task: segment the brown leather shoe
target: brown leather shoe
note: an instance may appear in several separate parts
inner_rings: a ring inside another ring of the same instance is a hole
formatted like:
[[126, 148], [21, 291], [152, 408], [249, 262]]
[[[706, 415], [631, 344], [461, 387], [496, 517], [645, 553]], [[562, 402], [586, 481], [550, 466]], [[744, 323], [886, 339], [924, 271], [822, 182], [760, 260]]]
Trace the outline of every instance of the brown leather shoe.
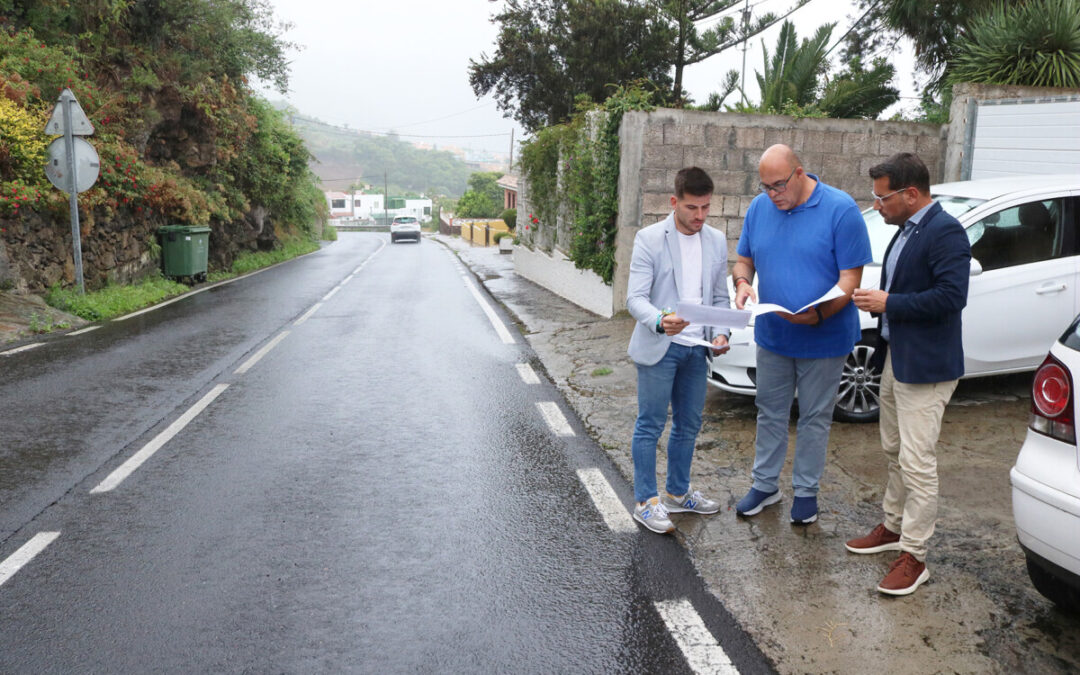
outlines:
[[901, 535], [888, 530], [883, 524], [879, 524], [868, 535], [850, 540], [844, 544], [848, 551], [859, 554], [869, 554], [887, 551], [899, 551]]
[[877, 591], [887, 594], [898, 596], [911, 594], [923, 583], [928, 580], [929, 576], [925, 563], [918, 561], [914, 556], [907, 552], [903, 552], [892, 565], [889, 572], [878, 586]]

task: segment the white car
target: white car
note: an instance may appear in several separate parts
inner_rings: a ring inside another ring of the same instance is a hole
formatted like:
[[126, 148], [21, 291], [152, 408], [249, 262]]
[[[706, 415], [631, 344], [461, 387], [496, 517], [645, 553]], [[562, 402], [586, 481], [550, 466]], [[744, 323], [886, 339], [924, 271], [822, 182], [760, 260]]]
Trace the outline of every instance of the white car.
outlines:
[[1080, 448], [1077, 444], [1076, 421], [1079, 409], [1074, 373], [1080, 375], [1080, 316], [1050, 350], [1051, 351], [1034, 376], [1031, 420], [1026, 437], [1010, 475], [1014, 517], [1019, 541], [1026, 557], [1028, 572], [1034, 586], [1040, 593], [1064, 608], [1080, 613]]
[[415, 240], [418, 244], [421, 240], [421, 227], [417, 218], [413, 216], [395, 216], [390, 224], [391, 243], [395, 243], [400, 239], [410, 239]]
[[[1034, 370], [1069, 318], [1080, 312], [1080, 175], [1041, 175], [987, 179], [932, 185], [933, 197], [966, 228], [973, 255], [967, 305], [962, 313], [965, 378]], [[877, 320], [861, 310], [862, 339], [847, 359], [833, 418], [843, 421], [876, 421], [880, 375], [867, 367], [876, 340]], [[724, 391], [755, 395], [755, 348], [752, 326], [733, 332], [730, 352], [713, 359], [709, 382]], [[872, 208], [863, 212], [870, 236], [874, 262], [864, 268], [862, 287], [877, 288], [885, 250], [896, 230]]]

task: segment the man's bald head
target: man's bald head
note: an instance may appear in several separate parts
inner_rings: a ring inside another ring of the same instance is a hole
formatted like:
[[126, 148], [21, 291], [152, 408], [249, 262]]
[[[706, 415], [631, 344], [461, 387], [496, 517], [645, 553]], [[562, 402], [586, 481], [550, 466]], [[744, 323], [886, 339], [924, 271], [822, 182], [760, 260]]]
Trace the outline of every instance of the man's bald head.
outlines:
[[794, 151], [788, 146], [784, 144], [775, 144], [766, 149], [763, 153], [759, 161], [759, 169], [767, 165], [774, 168], [780, 168], [785, 169], [785, 173], [789, 172], [793, 169], [802, 166], [800, 161]]
[[761, 188], [777, 208], [783, 210], [791, 210], [808, 199], [817, 183], [806, 174], [796, 154], [789, 146], [782, 144], [775, 144], [764, 151], [759, 161], [759, 175]]

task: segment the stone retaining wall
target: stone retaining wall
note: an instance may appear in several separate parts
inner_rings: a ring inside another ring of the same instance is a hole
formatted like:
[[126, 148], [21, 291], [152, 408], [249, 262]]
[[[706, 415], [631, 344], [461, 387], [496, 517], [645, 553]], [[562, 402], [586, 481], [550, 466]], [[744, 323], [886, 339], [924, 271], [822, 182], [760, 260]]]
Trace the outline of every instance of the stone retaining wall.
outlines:
[[868, 169], [897, 151], [917, 152], [930, 169], [931, 182], [940, 182], [944, 174], [946, 128], [935, 124], [865, 120], [818, 119], [795, 119], [784, 116], [751, 115], [663, 109], [652, 112], [630, 112], [624, 116], [620, 133], [621, 152], [618, 226], [615, 275], [613, 282], [613, 309], [620, 312], [625, 306], [629, 263], [635, 234], [643, 226], [662, 220], [669, 212], [675, 174], [682, 167], [696, 165], [710, 173], [716, 187], [708, 224], [724, 232], [729, 242], [729, 261], [733, 261], [745, 211], [757, 193], [757, 164], [763, 149], [780, 142], [791, 146], [799, 156], [806, 170], [833, 186], [848, 192], [862, 207], [868, 206], [871, 187]]

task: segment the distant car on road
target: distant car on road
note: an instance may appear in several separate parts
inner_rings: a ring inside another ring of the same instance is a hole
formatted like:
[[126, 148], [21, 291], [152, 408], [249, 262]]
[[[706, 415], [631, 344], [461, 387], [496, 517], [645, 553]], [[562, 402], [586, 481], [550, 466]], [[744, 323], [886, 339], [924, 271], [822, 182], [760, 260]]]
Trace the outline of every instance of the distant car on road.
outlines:
[[[1034, 370], [1069, 318], [1080, 312], [1080, 175], [1041, 175], [987, 179], [941, 184], [930, 188], [935, 200], [960, 221], [967, 231], [973, 257], [967, 305], [962, 314], [965, 361], [965, 378]], [[859, 312], [863, 336], [846, 361], [833, 418], [851, 423], [877, 420], [880, 374], [868, 366], [876, 340], [877, 320], [864, 312]], [[751, 395], [756, 393], [755, 347], [752, 326], [732, 332], [733, 347], [725, 354], [713, 359], [709, 382], [726, 391]], [[862, 287], [877, 288], [885, 249], [896, 230], [871, 208], [863, 212], [870, 236], [874, 262], [864, 268]]]
[[421, 239], [421, 227], [417, 218], [412, 216], [395, 216], [390, 224], [391, 242], [395, 243], [400, 239], [411, 239], [419, 243]]
[[1019, 542], [1025, 554], [1029, 576], [1039, 592], [1062, 607], [1080, 613], [1080, 448], [1077, 444], [1076, 421], [1079, 412], [1076, 385], [1080, 369], [1080, 316], [1053, 347], [1035, 374], [1032, 395], [1032, 412], [1027, 435], [1010, 474], [1014, 516]]

